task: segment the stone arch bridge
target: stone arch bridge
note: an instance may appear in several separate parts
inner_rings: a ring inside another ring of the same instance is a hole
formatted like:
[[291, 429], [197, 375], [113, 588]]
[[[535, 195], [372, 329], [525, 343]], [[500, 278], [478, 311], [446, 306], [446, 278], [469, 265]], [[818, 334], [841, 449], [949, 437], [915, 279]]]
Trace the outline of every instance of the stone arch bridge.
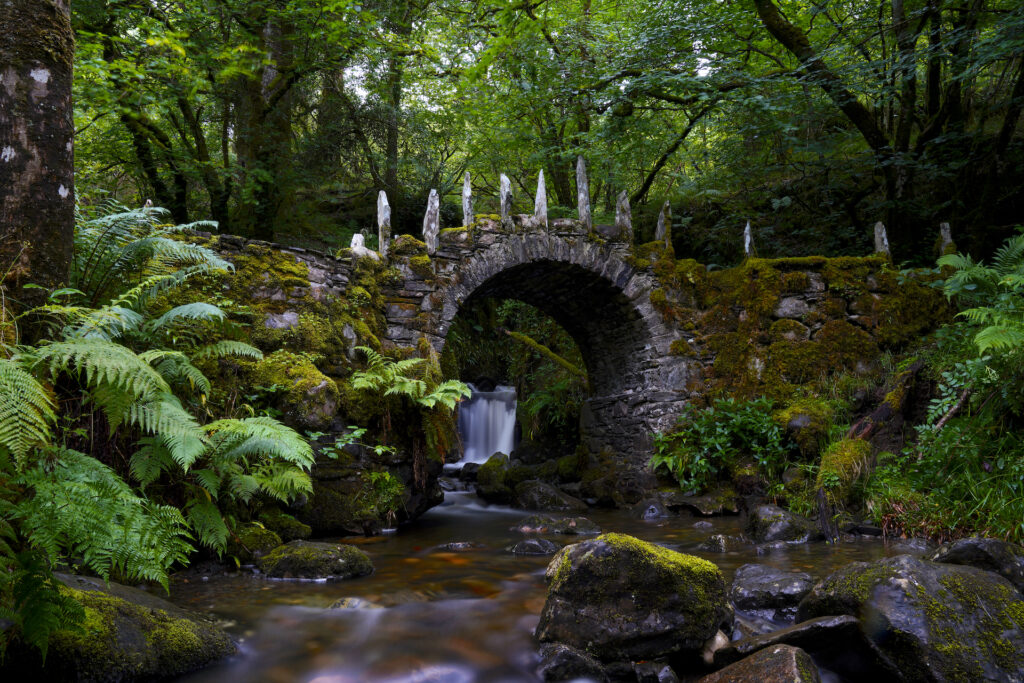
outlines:
[[[610, 450], [640, 465], [648, 459], [652, 433], [670, 427], [685, 404], [708, 394], [788, 396], [804, 384], [836, 370], [869, 371], [883, 349], [895, 348], [923, 333], [946, 313], [942, 298], [922, 281], [892, 269], [886, 256], [772, 259], [749, 258], [736, 268], [711, 272], [698, 262], [674, 259], [666, 227], [659, 225], [660, 241], [634, 246], [628, 222], [618, 221], [616, 226], [588, 226], [585, 221], [508, 215], [476, 217], [460, 228], [426, 230], [427, 244], [405, 234], [392, 241], [384, 234], [385, 256], [357, 245], [334, 256], [303, 249], [256, 243], [283, 251], [309, 267], [309, 294], [318, 301], [344, 296], [357, 258], [383, 259], [393, 274], [382, 288], [386, 332], [382, 343], [415, 348], [423, 337], [440, 352], [450, 327], [461, 309], [482, 298], [518, 299], [538, 308], [559, 322], [579, 344], [593, 389], [582, 414], [581, 435], [590, 452]], [[229, 253], [254, 243], [221, 235], [218, 248]], [[286, 312], [266, 319], [268, 328], [295, 324]]]

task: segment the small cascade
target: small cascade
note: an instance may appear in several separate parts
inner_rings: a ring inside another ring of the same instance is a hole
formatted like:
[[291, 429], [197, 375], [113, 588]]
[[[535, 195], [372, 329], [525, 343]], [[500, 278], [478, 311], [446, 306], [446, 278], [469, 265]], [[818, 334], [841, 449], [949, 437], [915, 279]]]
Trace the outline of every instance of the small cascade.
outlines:
[[458, 429], [464, 448], [464, 456], [459, 464], [472, 463], [483, 463], [496, 452], [510, 454], [515, 445], [515, 430], [517, 399], [514, 387], [501, 385], [496, 386], [493, 391], [479, 391], [475, 385], [470, 383], [471, 397], [460, 404], [458, 416]]

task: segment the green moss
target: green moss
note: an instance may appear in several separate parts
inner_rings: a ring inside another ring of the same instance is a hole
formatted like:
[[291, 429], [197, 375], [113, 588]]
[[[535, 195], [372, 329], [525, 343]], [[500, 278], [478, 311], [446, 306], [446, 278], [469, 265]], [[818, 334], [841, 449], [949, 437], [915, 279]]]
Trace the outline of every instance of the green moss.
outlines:
[[859, 370], [872, 363], [878, 356], [880, 352], [873, 338], [865, 331], [843, 320], [830, 320], [823, 325], [813, 339], [821, 346], [824, 360], [834, 369]]
[[691, 346], [687, 340], [680, 338], [673, 341], [670, 345], [669, 353], [674, 356], [688, 357], [692, 357], [696, 355], [696, 351]]
[[259, 560], [260, 569], [272, 577], [313, 578], [350, 578], [367, 575], [373, 572], [373, 566], [368, 556], [356, 547], [345, 545], [298, 540], [279, 547]]
[[268, 529], [275, 533], [284, 541], [288, 541], [308, 538], [312, 533], [311, 527], [301, 522], [294, 517], [276, 508], [262, 511], [259, 517], [260, 522]]
[[808, 291], [810, 284], [810, 279], [807, 273], [800, 271], [786, 272], [782, 278], [782, 291], [786, 293], [802, 293]]
[[820, 344], [812, 341], [777, 341], [768, 347], [768, 357], [773, 371], [785, 382], [792, 384], [806, 384], [818, 379], [828, 368], [824, 352]]
[[432, 279], [434, 275], [432, 264], [430, 257], [424, 254], [411, 257], [408, 262], [410, 270], [419, 277], [426, 279]]
[[792, 436], [802, 454], [807, 457], [816, 455], [822, 443], [827, 436], [835, 416], [835, 412], [831, 403], [825, 399], [809, 397], [794, 400], [784, 408], [774, 413], [773, 418], [776, 424], [784, 428], [790, 427]]
[[389, 253], [400, 256], [410, 256], [426, 253], [426, 243], [410, 235], [399, 235], [393, 242]]
[[778, 342], [782, 341], [793, 342], [798, 342], [806, 340], [809, 335], [809, 331], [807, 327], [801, 323], [793, 319], [783, 318], [772, 323], [769, 329], [769, 337], [772, 342]]
[[574, 454], [559, 457], [555, 462], [556, 466], [556, 473], [559, 480], [563, 482], [575, 481], [579, 479], [579, 460], [578, 456]]
[[246, 523], [237, 528], [229, 539], [227, 549], [227, 555], [235, 557], [242, 563], [250, 563], [255, 559], [269, 552], [282, 544], [282, 539], [277, 533], [258, 524], [252, 523]]
[[834, 503], [841, 504], [849, 502], [853, 486], [857, 479], [866, 472], [872, 453], [870, 442], [859, 439], [844, 439], [830, 445], [822, 455], [817, 477], [817, 486], [825, 490]]
[[252, 371], [253, 384], [264, 386], [274, 385], [283, 388], [283, 399], [278, 407], [294, 422], [312, 427], [317, 424], [329, 423], [333, 418], [340, 401], [340, 392], [335, 381], [326, 376], [305, 356], [282, 350], [265, 357], [255, 365]]

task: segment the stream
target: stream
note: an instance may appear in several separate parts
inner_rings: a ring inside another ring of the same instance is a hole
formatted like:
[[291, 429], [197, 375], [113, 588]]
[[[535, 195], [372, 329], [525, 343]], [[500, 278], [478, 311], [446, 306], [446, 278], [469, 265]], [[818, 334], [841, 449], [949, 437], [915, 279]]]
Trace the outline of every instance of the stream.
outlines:
[[[339, 582], [304, 582], [266, 579], [245, 571], [177, 579], [172, 585], [171, 600], [184, 607], [216, 615], [241, 642], [241, 655], [227, 664], [190, 677], [188, 681], [239, 681], [342, 683], [352, 681], [442, 681], [446, 683], [538, 680], [535, 671], [540, 656], [531, 636], [545, 600], [544, 570], [551, 556], [517, 556], [506, 548], [528, 536], [512, 527], [529, 512], [484, 504], [470, 491], [447, 492], [445, 502], [395, 533], [381, 536], [324, 539], [357, 545], [371, 557], [377, 571], [371, 576]], [[818, 543], [797, 545], [759, 556], [753, 547], [730, 553], [697, 552], [697, 545], [713, 533], [736, 535], [742, 531], [740, 517], [693, 518], [688, 514], [653, 520], [641, 520], [629, 511], [592, 509], [586, 516], [606, 530], [624, 533], [713, 561], [722, 569], [728, 584], [738, 566], [753, 562], [807, 572], [817, 579], [850, 562], [896, 554], [900, 549], [871, 538], [833, 545]], [[386, 608], [327, 609], [334, 601], [351, 596]], [[544, 535], [561, 546], [579, 540], [578, 536]]]

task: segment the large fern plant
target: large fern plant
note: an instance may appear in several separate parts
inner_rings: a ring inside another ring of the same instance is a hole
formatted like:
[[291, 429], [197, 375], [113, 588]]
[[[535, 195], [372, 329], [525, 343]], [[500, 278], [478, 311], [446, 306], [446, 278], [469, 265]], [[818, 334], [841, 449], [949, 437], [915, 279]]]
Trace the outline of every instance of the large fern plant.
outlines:
[[[30, 315], [47, 321], [50, 337], [30, 347], [9, 342], [13, 335], [0, 334], [0, 615], [18, 626], [0, 636], [0, 650], [13, 632], [44, 650], [50, 631], [73, 623], [82, 615], [57, 588], [50, 571], [58, 563], [76, 564], [98, 576], [166, 582], [169, 567], [186, 562], [194, 541], [218, 551], [224, 549], [229, 533], [220, 505], [247, 503], [259, 494], [284, 501], [311, 490], [312, 448], [293, 430], [268, 417], [209, 420], [206, 399], [212, 384], [197, 364], [228, 356], [261, 358], [259, 350], [227, 334], [232, 329], [223, 310], [206, 301], [189, 301], [155, 315], [151, 303], [196, 276], [230, 269], [230, 264], [208, 249], [172, 237], [183, 228], [161, 224], [162, 211], [147, 209], [88, 218], [77, 225], [73, 286], [51, 293], [50, 302]], [[102, 437], [128, 450], [128, 469], [120, 474], [89, 449], [97, 437], [87, 427], [98, 423], [94, 415], [107, 427]], [[159, 482], [161, 491], [173, 491], [178, 507], [163, 505], [150, 496]]]

